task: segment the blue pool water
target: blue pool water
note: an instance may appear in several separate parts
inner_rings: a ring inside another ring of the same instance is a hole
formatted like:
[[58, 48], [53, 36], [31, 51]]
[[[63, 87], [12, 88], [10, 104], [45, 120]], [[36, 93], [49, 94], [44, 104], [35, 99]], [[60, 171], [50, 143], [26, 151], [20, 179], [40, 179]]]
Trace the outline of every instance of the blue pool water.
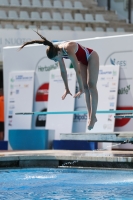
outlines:
[[31, 169], [17, 169], [9, 170], [11, 169], [0, 170], [0, 200], [60, 200], [58, 199], [65, 200], [110, 200], [133, 200], [133, 171], [111, 170], [106, 170], [74, 169], [63, 169], [57, 168], [59, 169], [37, 168], [33, 168]]

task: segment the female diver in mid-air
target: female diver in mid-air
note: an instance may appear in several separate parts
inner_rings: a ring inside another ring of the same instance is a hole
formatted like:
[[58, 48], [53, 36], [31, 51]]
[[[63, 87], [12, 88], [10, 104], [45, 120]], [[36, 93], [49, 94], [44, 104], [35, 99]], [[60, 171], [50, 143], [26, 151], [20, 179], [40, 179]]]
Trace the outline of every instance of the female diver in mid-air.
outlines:
[[85, 93], [85, 98], [88, 111], [88, 118], [89, 116], [88, 125], [88, 129], [91, 130], [94, 126], [95, 122], [97, 121], [96, 114], [97, 107], [98, 101], [98, 97], [97, 86], [96, 88], [98, 78], [99, 68], [99, 57], [97, 53], [94, 50], [84, 47], [76, 42], [72, 41], [67, 41], [59, 43], [61, 44], [56, 45], [49, 41], [44, 37], [42, 35], [35, 31], [42, 39], [43, 40], [35, 40], [24, 43], [20, 48], [21, 50], [24, 46], [36, 43], [41, 44], [48, 46], [46, 50], [47, 57], [52, 60], [56, 62], [57, 60], [59, 63], [62, 78], [64, 82], [65, 87], [65, 91], [62, 97], [62, 100], [64, 100], [67, 94], [68, 94], [72, 95], [69, 89], [67, 78], [67, 73], [65, 65], [63, 58], [70, 59], [75, 70], [79, 87], [79, 92], [78, 92], [74, 95], [74, 99], [76, 97], [80, 97], [81, 93]]

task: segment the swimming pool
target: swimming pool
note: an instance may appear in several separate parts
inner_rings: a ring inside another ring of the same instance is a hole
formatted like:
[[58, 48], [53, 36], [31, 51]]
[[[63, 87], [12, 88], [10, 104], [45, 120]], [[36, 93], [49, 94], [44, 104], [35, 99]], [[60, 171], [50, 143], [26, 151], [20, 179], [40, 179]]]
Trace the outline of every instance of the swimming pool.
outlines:
[[103, 170], [81, 169], [64, 169], [60, 168], [56, 169], [40, 168], [28, 168], [26, 169], [6, 169], [0, 170], [0, 200], [49, 200], [54, 199], [69, 200], [107, 200], [105, 199], [112, 200], [129, 200], [133, 199], [133, 170]]

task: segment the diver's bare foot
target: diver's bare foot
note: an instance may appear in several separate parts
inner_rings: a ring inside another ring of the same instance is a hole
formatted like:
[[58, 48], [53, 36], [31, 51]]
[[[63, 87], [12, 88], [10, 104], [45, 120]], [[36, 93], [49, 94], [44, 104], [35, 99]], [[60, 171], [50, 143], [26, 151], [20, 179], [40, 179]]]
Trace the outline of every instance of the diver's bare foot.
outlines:
[[88, 125], [88, 130], [89, 130], [93, 129], [94, 125], [97, 121], [97, 120], [96, 116], [94, 119], [89, 120]]

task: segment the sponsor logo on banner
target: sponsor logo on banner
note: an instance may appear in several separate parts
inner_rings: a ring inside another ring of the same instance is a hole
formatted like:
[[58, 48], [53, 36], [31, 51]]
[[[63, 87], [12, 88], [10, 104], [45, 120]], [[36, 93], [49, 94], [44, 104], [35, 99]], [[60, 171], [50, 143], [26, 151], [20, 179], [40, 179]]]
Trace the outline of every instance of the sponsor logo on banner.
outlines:
[[[87, 120], [87, 114], [74, 114], [74, 116], [73, 121], [76, 122], [86, 122]], [[74, 109], [76, 110], [74, 111], [86, 110], [86, 107], [78, 107]]]
[[112, 81], [113, 77], [114, 76], [110, 77], [106, 77], [107, 80]]
[[16, 94], [19, 94], [19, 90], [16, 90]]
[[74, 122], [83, 122], [87, 120], [87, 114], [75, 114], [74, 117]]
[[120, 95], [124, 94], [128, 94], [128, 93], [130, 90], [130, 85], [126, 85], [128, 86], [123, 87], [118, 90], [118, 94]]
[[15, 105], [11, 105], [10, 104], [9, 109], [14, 109], [15, 107]]
[[111, 123], [113, 119], [113, 115], [108, 115], [108, 121], [111, 121]]
[[109, 95], [108, 99], [110, 100], [114, 100], [115, 98], [115, 96], [113, 95]]
[[131, 50], [127, 50], [125, 51], [121, 51], [113, 52], [109, 55], [108, 56], [105, 60], [104, 65], [106, 65], [110, 64], [116, 66], [114, 65], [119, 65], [120, 67], [120, 74], [119, 79], [122, 80], [133, 79], [132, 74], [132, 65], [131, 67], [132, 63], [131, 65], [133, 59], [133, 55], [132, 57], [133, 51]]
[[99, 74], [107, 75], [110, 74], [108, 75], [112, 74], [112, 71], [106, 70], [108, 71], [103, 70], [99, 70]]
[[13, 100], [8, 101], [11, 103], [15, 103], [15, 101]]
[[27, 88], [29, 85], [30, 84], [24, 84], [24, 88]]
[[8, 122], [8, 126], [12, 126], [12, 120], [9, 120]]
[[15, 92], [14, 91], [10, 91], [10, 96], [12, 96]]
[[[37, 116], [36, 121], [36, 127], [45, 127], [46, 123], [46, 116], [44, 113], [43, 115], [41, 114]], [[47, 112], [47, 110], [45, 107], [44, 109], [39, 112]]]
[[63, 81], [62, 77], [61, 79], [54, 79], [54, 82], [58, 82], [62, 83]]
[[127, 65], [127, 61], [125, 60], [117, 60], [116, 58], [112, 57], [110, 57], [110, 64], [115, 65], [119, 65], [121, 67], [126, 67]]
[[116, 82], [114, 82], [113, 81], [112, 86], [116, 86]]
[[109, 82], [102, 84], [102, 86], [107, 87], [109, 87]]
[[30, 81], [34, 78], [31, 76], [23, 75], [19, 74], [21, 75], [15, 75], [14, 83], [16, 81]]
[[114, 102], [110, 102], [110, 107], [114, 107], [115, 103]]
[[[51, 75], [51, 80], [52, 78], [54, 82], [63, 82], [63, 80], [61, 74], [57, 75], [56, 75], [52, 73], [51, 73], [50, 77]], [[73, 73], [67, 73], [67, 80], [70, 81], [72, 80]]]
[[104, 130], [111, 130], [112, 128], [112, 124], [104, 124], [103, 127]]
[[[33, 107], [34, 81], [34, 70], [32, 71], [33, 70], [27, 71], [27, 70], [25, 71], [13, 71], [10, 73], [9, 80], [8, 101], [7, 108], [8, 110], [6, 115], [7, 121], [6, 119], [7, 123], [6, 125], [12, 129], [23, 129], [23, 128], [27, 129], [31, 129], [32, 121], [32, 116], [28, 116], [25, 120], [18, 119], [18, 117], [14, 114], [17, 112], [24, 112], [29, 111], [27, 112], [32, 112]], [[9, 86], [13, 85], [13, 89]], [[26, 103], [25, 104], [24, 99], [26, 99]], [[7, 137], [8, 139], [8, 134]]]
[[15, 80], [13, 76], [10, 80], [11, 82], [15, 82], [13, 81]]
[[110, 92], [114, 92], [115, 94], [116, 90], [110, 90]]
[[114, 70], [113, 72], [113, 76], [116, 76], [117, 75], [117, 71]]
[[41, 85], [38, 89], [36, 95], [36, 102], [47, 101], [48, 101], [48, 97], [49, 83], [45, 83]]
[[13, 115], [13, 110], [9, 110], [9, 115]]
[[52, 64], [48, 65], [46, 65], [46, 59], [49, 59], [46, 57], [42, 57], [44, 58], [41, 58], [38, 62], [36, 66], [36, 71], [42, 73], [43, 72], [47, 72], [51, 70], [59, 68], [58, 67], [58, 62], [53, 62]]

